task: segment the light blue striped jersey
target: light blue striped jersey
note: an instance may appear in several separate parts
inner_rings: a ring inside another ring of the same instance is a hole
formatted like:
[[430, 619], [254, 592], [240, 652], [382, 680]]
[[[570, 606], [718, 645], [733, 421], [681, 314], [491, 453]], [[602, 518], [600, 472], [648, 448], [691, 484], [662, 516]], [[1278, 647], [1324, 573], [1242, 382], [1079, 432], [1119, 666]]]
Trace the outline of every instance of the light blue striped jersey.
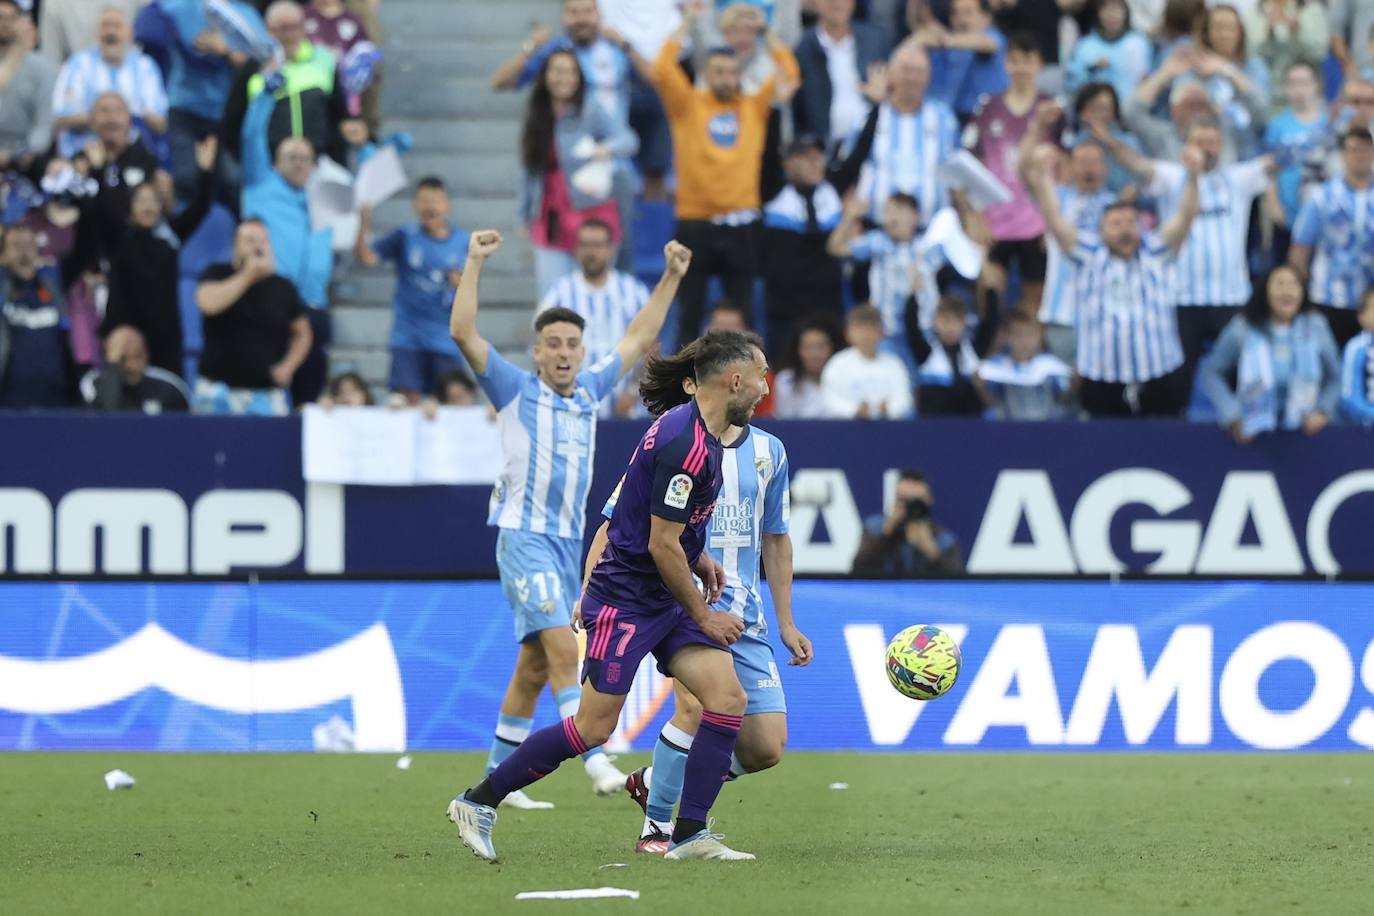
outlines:
[[[98, 48], [92, 47], [75, 52], [60, 68], [53, 88], [52, 115], [56, 118], [88, 113], [96, 98], [104, 92], [116, 92], [123, 97], [134, 117], [143, 117], [150, 114], [166, 119], [169, 105], [161, 72], [151, 58], [131, 45], [119, 66], [113, 66], [105, 61]], [[59, 154], [67, 158], [73, 157], [94, 134], [86, 130], [69, 130], [61, 133], [58, 138]]]
[[[713, 607], [717, 610], [728, 611], [744, 621], [747, 635], [762, 636], [768, 632], [759, 585], [763, 534], [788, 534], [790, 511], [789, 470], [784, 446], [778, 437], [750, 425], [737, 442], [724, 448], [722, 462], [722, 487], [716, 502], [707, 535], [707, 550], [724, 569], [726, 586], [721, 598]], [[610, 518], [621, 490], [618, 484], [602, 511], [603, 517]]]
[[575, 391], [567, 398], [554, 391], [533, 372], [517, 368], [489, 346], [487, 371], [476, 378], [497, 411], [503, 451], [503, 469], [492, 493], [488, 525], [580, 540], [583, 536], [587, 497], [594, 460], [597, 404], [614, 386], [620, 375], [620, 357], [613, 352], [577, 375]]
[[1111, 383], [1140, 383], [1166, 375], [1182, 364], [1184, 357], [1178, 333], [1172, 287], [1175, 258], [1156, 233], [1145, 233], [1135, 256], [1127, 260], [1113, 255], [1096, 234], [1080, 232], [1077, 245], [1068, 255], [1075, 265], [1075, 295], [1077, 303], [1077, 371], [1086, 379]]
[[[918, 299], [921, 328], [930, 329], [939, 294], [935, 276], [946, 261], [943, 248], [928, 243], [922, 235], [905, 242], [896, 241], [881, 229], [871, 229], [851, 243], [851, 258], [869, 261], [869, 301], [881, 311], [886, 336], [905, 334], [904, 312], [907, 298], [914, 292]], [[912, 264], [918, 264], [920, 272], [920, 288], [913, 290], [909, 270]]]
[[1367, 425], [1374, 425], [1374, 331], [1365, 330], [1347, 343], [1343, 356], [1341, 379], [1341, 402], [1342, 414], [1348, 421]]
[[[1252, 203], [1269, 185], [1268, 158], [1260, 158], [1213, 169], [1198, 178], [1199, 212], [1179, 253], [1175, 304], [1182, 306], [1236, 306], [1246, 304], [1251, 296], [1251, 282], [1247, 254], [1247, 241]], [[1167, 220], [1177, 211], [1187, 179], [1187, 170], [1177, 162], [1153, 161], [1154, 174], [1147, 193], [1159, 199], [1161, 219]]]
[[[1074, 264], [1066, 256], [1052, 233], [1046, 233], [1047, 254], [1046, 285], [1038, 318], [1044, 323], [1071, 326], [1075, 324], [1077, 312], [1074, 290]], [[1115, 195], [1105, 189], [1089, 193], [1082, 192], [1069, 185], [1060, 185], [1057, 189], [1060, 212], [1066, 220], [1080, 231], [1095, 234], [1100, 231], [1102, 215], [1106, 207], [1115, 200]]]
[[874, 222], [880, 221], [883, 204], [893, 192], [902, 192], [913, 196], [919, 202], [921, 222], [924, 226], [947, 201], [946, 191], [938, 177], [939, 166], [958, 148], [959, 131], [958, 122], [950, 108], [942, 102], [927, 98], [920, 109], [910, 114], [900, 114], [887, 102], [881, 106], [870, 154], [861, 172], [858, 191], [861, 198], [870, 202]]
[[1340, 308], [1356, 308], [1363, 292], [1374, 283], [1374, 188], [1354, 189], [1340, 176], [1326, 181], [1315, 189], [1301, 207], [1293, 228], [1292, 243], [1312, 247], [1308, 295], [1312, 302]]

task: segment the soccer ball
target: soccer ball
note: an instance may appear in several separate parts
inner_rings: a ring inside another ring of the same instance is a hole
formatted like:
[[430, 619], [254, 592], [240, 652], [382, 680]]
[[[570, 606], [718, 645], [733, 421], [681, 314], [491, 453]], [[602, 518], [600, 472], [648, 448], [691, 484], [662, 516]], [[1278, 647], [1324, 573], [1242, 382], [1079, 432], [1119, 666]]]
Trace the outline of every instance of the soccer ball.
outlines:
[[953, 687], [958, 677], [961, 665], [961, 652], [953, 638], [942, 629], [929, 625], [915, 625], [902, 630], [889, 643], [886, 653], [886, 672], [894, 688], [907, 697], [924, 701], [940, 697]]

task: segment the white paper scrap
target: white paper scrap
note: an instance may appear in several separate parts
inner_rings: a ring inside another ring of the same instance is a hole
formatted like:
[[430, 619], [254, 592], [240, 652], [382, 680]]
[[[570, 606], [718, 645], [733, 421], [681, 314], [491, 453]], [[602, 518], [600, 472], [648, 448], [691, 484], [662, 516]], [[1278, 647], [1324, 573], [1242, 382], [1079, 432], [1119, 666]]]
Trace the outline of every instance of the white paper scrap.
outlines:
[[411, 767], [412, 761], [412, 756], [408, 754], [399, 758], [396, 762], [396, 768], [402, 770], [407, 770]]
[[832, 790], [845, 790], [849, 788], [849, 784], [844, 782], [836, 782], [830, 784], [829, 787]]
[[104, 774], [104, 779], [108, 789], [112, 791], [119, 789], [130, 789], [136, 784], [136, 780], [128, 773], [120, 769], [114, 769]]
[[947, 188], [964, 192], [973, 209], [982, 210], [991, 205], [1009, 204], [1013, 199], [1012, 192], [989, 170], [970, 153], [966, 150], [960, 150], [943, 162], [938, 170], [938, 177]]
[[548, 899], [565, 900], [572, 900], [621, 897], [632, 899], [639, 899], [640, 891], [609, 887], [549, 891], [532, 891], [522, 892], [515, 895], [515, 899], [520, 900]]

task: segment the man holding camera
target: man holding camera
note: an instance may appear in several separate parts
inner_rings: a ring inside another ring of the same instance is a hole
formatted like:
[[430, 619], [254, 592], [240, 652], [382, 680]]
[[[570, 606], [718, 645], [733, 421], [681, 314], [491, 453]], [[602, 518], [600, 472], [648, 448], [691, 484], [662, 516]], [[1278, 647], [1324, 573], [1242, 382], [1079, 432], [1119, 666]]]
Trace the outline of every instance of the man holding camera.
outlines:
[[900, 472], [893, 504], [886, 517], [875, 516], [869, 519], [859, 548], [854, 558], [852, 574], [863, 576], [915, 578], [957, 574], [964, 571], [962, 552], [956, 536], [939, 525], [932, 517], [933, 494], [927, 477], [920, 471], [908, 469]]

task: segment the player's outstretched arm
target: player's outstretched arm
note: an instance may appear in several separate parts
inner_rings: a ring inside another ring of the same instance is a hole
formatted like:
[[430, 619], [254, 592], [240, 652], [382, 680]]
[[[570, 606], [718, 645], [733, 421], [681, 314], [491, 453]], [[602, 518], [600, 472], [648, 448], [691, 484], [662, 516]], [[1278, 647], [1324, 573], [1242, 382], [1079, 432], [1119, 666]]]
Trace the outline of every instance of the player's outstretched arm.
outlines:
[[762, 539], [762, 561], [773, 602], [781, 640], [792, 656], [788, 664], [795, 666], [808, 666], [814, 658], [812, 643], [795, 625], [791, 606], [793, 575], [793, 546], [788, 534], [764, 533]]
[[665, 270], [645, 305], [631, 322], [617, 348], [620, 359], [620, 375], [624, 375], [643, 357], [658, 338], [680, 284], [690, 266], [692, 252], [685, 246], [671, 239], [664, 247]]
[[652, 514], [648, 547], [663, 583], [684, 610], [706, 635], [723, 645], [729, 645], [738, 640], [744, 621], [728, 613], [712, 611], [696, 587], [695, 580], [680, 541], [685, 525]]
[[477, 331], [478, 291], [482, 266], [487, 259], [498, 250], [502, 243], [501, 235], [493, 230], [479, 230], [471, 234], [466, 264], [454, 296], [450, 318], [450, 334], [476, 374], [482, 375], [487, 372], [489, 344]]
[[1198, 191], [1198, 178], [1204, 165], [1204, 155], [1198, 148], [1190, 145], [1184, 147], [1181, 153], [1181, 159], [1187, 171], [1187, 179], [1175, 213], [1165, 222], [1160, 231], [1161, 240], [1172, 254], [1177, 254], [1188, 237], [1193, 222], [1199, 212], [1200, 203]]

